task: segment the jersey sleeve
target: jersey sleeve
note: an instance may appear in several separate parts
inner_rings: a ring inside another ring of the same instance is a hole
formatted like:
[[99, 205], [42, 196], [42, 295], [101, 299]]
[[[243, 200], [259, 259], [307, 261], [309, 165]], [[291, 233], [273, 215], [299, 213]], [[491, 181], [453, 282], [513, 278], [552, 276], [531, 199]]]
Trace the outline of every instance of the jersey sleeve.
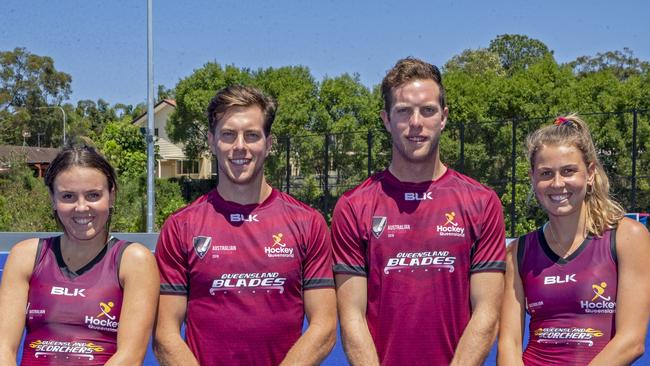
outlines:
[[310, 221], [311, 225], [307, 232], [310, 234], [307, 240], [306, 256], [303, 262], [303, 289], [307, 290], [317, 288], [334, 288], [334, 283], [332, 269], [332, 251], [330, 238], [326, 223], [323, 217], [318, 213], [314, 212]]
[[470, 272], [473, 273], [487, 271], [494, 271], [505, 272], [505, 253], [506, 249], [505, 240], [505, 228], [502, 210], [501, 202], [493, 191], [490, 191], [483, 213], [480, 236], [472, 248], [472, 259]]
[[365, 242], [362, 238], [358, 223], [358, 215], [356, 215], [347, 197], [344, 196], [340, 198], [335, 207], [332, 219], [331, 233], [334, 258], [334, 274], [347, 274], [363, 276], [367, 276], [365, 252]]
[[177, 220], [172, 216], [164, 223], [160, 233], [155, 252], [156, 260], [159, 268], [161, 285], [160, 290], [161, 294], [172, 294], [187, 295], [189, 290], [188, 284], [187, 253], [183, 244], [183, 240]]

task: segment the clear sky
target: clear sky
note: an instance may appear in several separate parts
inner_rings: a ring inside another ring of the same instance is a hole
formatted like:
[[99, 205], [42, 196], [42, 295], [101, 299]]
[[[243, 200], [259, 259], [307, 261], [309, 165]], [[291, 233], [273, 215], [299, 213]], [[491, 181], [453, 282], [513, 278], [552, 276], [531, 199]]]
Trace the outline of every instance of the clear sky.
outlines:
[[[270, 66], [303, 65], [309, 67], [316, 79], [348, 73], [358, 73], [366, 86], [378, 84], [386, 71], [401, 57], [412, 55], [441, 66], [453, 56], [469, 48], [487, 47], [491, 39], [503, 33], [522, 34], [542, 41], [552, 50], [558, 62], [568, 62], [580, 56], [630, 47], [641, 60], [650, 60], [650, 28], [648, 21], [650, 2], [642, 0], [621, 1], [511, 0], [504, 1], [464, 0], [395, 0], [391, 1], [319, 0], [288, 1], [284, 0], [196, 0], [182, 1], [154, 0], [154, 83], [170, 87], [209, 61], [255, 69]], [[103, 98], [112, 104], [119, 102], [134, 104], [146, 101], [147, 84], [146, 67], [146, 0], [3, 0], [0, 4], [0, 51], [24, 46], [31, 53], [51, 56], [55, 61], [55, 67], [72, 75], [72, 101]]]

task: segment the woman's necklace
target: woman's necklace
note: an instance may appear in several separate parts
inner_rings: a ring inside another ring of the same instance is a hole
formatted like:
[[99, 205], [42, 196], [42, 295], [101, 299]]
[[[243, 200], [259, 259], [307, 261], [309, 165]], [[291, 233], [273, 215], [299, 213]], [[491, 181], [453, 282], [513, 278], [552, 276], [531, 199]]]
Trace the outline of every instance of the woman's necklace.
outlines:
[[551, 243], [549, 245], [553, 251], [565, 259], [573, 253], [582, 243], [587, 236], [586, 226], [580, 239], [577, 246], [575, 246], [576, 240], [574, 239], [565, 251], [564, 246], [558, 239], [555, 234], [555, 231], [552, 225], [548, 222], [544, 225], [548, 228], [546, 231], [550, 234], [551, 239]]
[[100, 253], [104, 248], [105, 244], [93, 250], [74, 251], [69, 245], [70, 244], [61, 240], [61, 245], [60, 249], [64, 262], [68, 269], [74, 272], [82, 268], [86, 265]]

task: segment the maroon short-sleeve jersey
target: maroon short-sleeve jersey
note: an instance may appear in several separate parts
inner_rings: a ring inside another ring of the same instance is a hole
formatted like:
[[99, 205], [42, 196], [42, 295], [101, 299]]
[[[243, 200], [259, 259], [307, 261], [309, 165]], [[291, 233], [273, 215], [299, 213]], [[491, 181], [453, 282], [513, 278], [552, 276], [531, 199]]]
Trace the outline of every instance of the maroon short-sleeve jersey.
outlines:
[[155, 253], [161, 274], [161, 293], [187, 296], [186, 338], [190, 349], [202, 365], [254, 365], [279, 364], [291, 347], [301, 335], [304, 316], [303, 290], [334, 287], [332, 269], [331, 246], [326, 223], [318, 212], [287, 195], [274, 189], [269, 197], [261, 204], [241, 205], [224, 200], [215, 189], [169, 217], [162, 228]]
[[528, 366], [547, 365], [586, 365], [604, 348], [614, 335], [615, 331], [616, 298], [617, 290], [617, 266], [615, 244], [616, 230], [608, 230], [600, 237], [588, 236], [576, 251], [566, 258], [561, 258], [550, 249], [541, 228], [520, 238], [518, 246], [518, 264], [526, 301], [526, 309], [530, 315], [530, 333], [529, 342], [523, 354], [523, 362]]
[[332, 221], [335, 273], [368, 276], [367, 320], [381, 363], [385, 365], [441, 365], [450, 363], [460, 338], [471, 316], [469, 274], [482, 271], [505, 271], [505, 232], [500, 201], [492, 190], [451, 169], [447, 169], [446, 173], [436, 181], [417, 183], [403, 183], [387, 171], [378, 173], [344, 195], [336, 205]]
[[60, 237], [42, 239], [39, 243], [35, 265], [29, 284], [28, 304], [26, 312], [26, 333], [21, 361], [21, 365], [104, 365], [117, 350], [117, 335], [122, 304], [123, 290], [119, 281], [119, 265], [123, 251], [130, 243], [112, 238], [100, 255], [88, 264], [82, 274], [77, 274], [68, 270], [60, 254]]

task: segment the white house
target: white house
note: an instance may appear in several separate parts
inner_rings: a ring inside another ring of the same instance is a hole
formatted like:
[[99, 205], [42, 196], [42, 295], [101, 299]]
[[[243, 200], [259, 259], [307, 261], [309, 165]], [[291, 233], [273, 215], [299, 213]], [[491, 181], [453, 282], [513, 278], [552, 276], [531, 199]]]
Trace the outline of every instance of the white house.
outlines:
[[[172, 99], [165, 99], [154, 105], [154, 125], [155, 145], [158, 146], [158, 152], [159, 158], [157, 159], [156, 174], [156, 178], [169, 178], [187, 176], [194, 178], [203, 179], [210, 178], [212, 174], [212, 158], [211, 154], [207, 153], [200, 157], [199, 160], [189, 160], [184, 153], [182, 144], [173, 144], [167, 135], [166, 128], [167, 123], [172, 113], [176, 108], [176, 102]], [[143, 129], [147, 126], [147, 112], [134, 119], [132, 123]]]

